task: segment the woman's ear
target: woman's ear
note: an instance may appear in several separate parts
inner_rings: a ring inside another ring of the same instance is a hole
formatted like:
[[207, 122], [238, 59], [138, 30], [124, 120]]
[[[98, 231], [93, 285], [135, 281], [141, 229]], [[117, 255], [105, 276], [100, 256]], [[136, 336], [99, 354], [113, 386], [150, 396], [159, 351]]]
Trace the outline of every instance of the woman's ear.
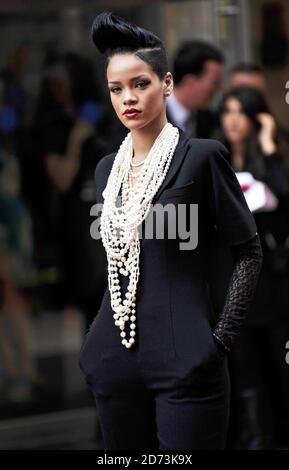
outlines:
[[172, 92], [173, 88], [173, 78], [171, 73], [169, 72], [167, 72], [164, 78], [164, 94], [165, 96], [169, 96]]

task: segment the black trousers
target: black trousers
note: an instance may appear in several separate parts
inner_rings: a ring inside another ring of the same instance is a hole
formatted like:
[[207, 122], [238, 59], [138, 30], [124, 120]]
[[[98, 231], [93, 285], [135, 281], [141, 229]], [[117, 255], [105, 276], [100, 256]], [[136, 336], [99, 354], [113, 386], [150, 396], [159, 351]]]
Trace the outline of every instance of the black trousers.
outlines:
[[158, 348], [151, 351], [141, 352], [135, 344], [130, 350], [125, 348], [110, 315], [105, 314], [93, 323], [81, 350], [79, 364], [86, 376], [86, 381], [95, 399], [105, 450], [184, 450], [207, 449], [224, 449], [226, 445], [230, 400], [230, 380], [228, 371], [227, 358], [223, 359], [217, 353], [217, 349], [204, 361], [190, 369], [186, 368], [185, 364], [194, 362], [189, 357], [185, 358], [160, 345], [168, 343], [166, 338], [160, 338]]

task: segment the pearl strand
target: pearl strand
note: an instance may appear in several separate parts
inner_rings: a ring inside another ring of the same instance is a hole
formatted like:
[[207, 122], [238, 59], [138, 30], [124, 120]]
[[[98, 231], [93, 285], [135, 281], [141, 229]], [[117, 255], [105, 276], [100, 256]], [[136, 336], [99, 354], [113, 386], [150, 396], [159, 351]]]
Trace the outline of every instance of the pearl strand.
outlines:
[[[108, 281], [111, 298], [111, 306], [114, 312], [115, 325], [119, 327], [121, 331], [122, 344], [128, 349], [135, 343], [136, 329], [136, 303], [137, 287], [139, 276], [139, 260], [140, 248], [138, 228], [149, 212], [153, 198], [164, 179], [169, 168], [179, 137], [179, 130], [167, 122], [157, 137], [144, 162], [141, 171], [136, 175], [136, 184], [132, 187], [129, 182], [131, 176], [132, 142], [131, 133], [127, 134], [117, 153], [103, 194], [104, 202], [101, 218], [100, 230], [103, 244], [106, 250], [108, 261]], [[119, 279], [119, 274], [130, 277], [124, 299], [121, 298], [121, 291]], [[127, 341], [125, 329], [126, 324], [130, 320], [130, 337]], [[116, 207], [116, 202], [120, 189], [122, 194], [121, 207]]]

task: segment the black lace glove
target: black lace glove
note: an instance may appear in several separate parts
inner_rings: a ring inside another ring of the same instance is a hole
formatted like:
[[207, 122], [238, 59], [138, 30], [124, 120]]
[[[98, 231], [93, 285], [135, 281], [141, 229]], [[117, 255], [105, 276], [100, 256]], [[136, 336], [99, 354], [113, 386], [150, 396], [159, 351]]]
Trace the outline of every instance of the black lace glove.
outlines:
[[239, 332], [240, 328], [243, 323], [246, 313], [252, 301], [262, 264], [263, 254], [259, 236], [256, 232], [256, 236], [244, 243], [231, 246], [234, 260], [234, 265], [224, 305], [222, 312], [214, 329], [213, 334], [218, 349], [221, 356], [224, 356], [230, 352], [236, 336]]

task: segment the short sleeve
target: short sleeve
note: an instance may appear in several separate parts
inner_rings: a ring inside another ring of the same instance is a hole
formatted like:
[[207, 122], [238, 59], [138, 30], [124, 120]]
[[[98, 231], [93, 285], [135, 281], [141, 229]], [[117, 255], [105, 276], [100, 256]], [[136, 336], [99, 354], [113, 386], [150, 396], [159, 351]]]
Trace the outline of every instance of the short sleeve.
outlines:
[[113, 163], [116, 154], [112, 153], [101, 158], [98, 162], [94, 171], [95, 194], [96, 198], [96, 202], [103, 204], [103, 197], [102, 193], [105, 188]]
[[101, 176], [100, 169], [100, 162], [97, 163], [94, 173], [95, 192], [95, 194], [96, 202], [98, 203], [102, 202], [102, 198], [103, 200], [101, 193], [101, 183], [100, 174]]
[[248, 206], [237, 178], [233, 169], [229, 161], [229, 153], [225, 146], [218, 142], [217, 146], [211, 153], [209, 159], [211, 188], [210, 195], [211, 208], [215, 225], [220, 238], [230, 245], [238, 244], [247, 241], [256, 235], [257, 231], [255, 220]]

